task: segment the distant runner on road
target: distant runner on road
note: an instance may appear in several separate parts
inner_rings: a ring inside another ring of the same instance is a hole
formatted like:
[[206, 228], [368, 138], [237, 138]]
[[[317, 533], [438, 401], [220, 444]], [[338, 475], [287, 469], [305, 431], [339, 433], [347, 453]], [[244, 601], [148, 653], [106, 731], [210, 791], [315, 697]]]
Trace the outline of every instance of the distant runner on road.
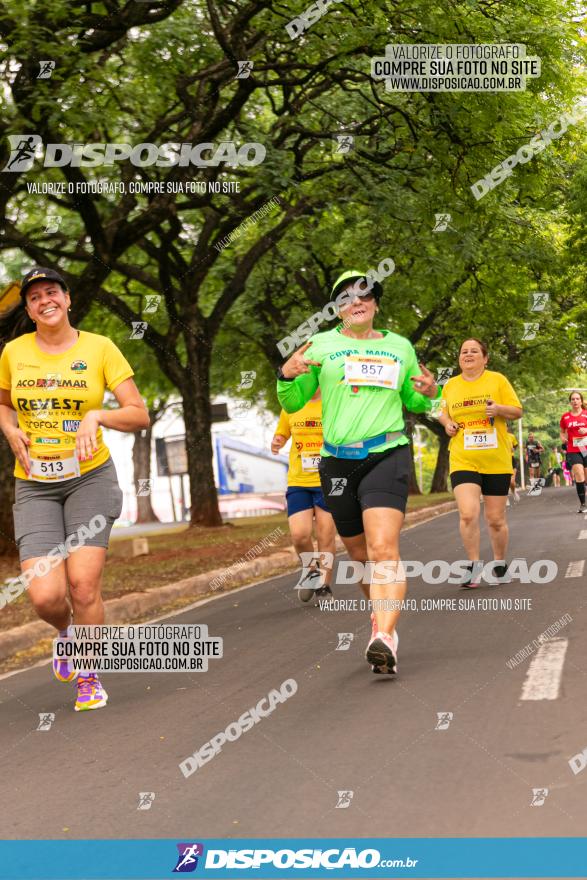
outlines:
[[552, 470], [553, 482], [553, 487], [560, 487], [560, 478], [563, 473], [562, 464], [563, 466], [563, 455], [556, 445], [551, 453], [550, 464]]
[[587, 513], [587, 507], [585, 503], [585, 469], [587, 465], [587, 411], [584, 410], [583, 397], [579, 391], [572, 391], [569, 397], [570, 410], [564, 413], [560, 420], [560, 432], [561, 440], [567, 444], [566, 463], [574, 478], [580, 506], [577, 512], [582, 513]]
[[[319, 553], [335, 554], [335, 525], [323, 498], [318, 468], [323, 440], [322, 429], [322, 407], [319, 389], [307, 404], [294, 414], [282, 411], [271, 445], [272, 454], [277, 454], [291, 437], [291, 447], [289, 456], [288, 483], [286, 498], [289, 526], [293, 544], [297, 553], [313, 553], [312, 527], [315, 522], [317, 544]], [[301, 580], [297, 587], [299, 598], [302, 602], [307, 602], [314, 597], [318, 599], [329, 599], [332, 595], [331, 585], [332, 568], [316, 563], [303, 572]]]
[[533, 432], [529, 432], [527, 440], [525, 444], [525, 459], [528, 465], [530, 481], [535, 481], [541, 476], [541, 454], [545, 451], [543, 446], [535, 436]]
[[510, 483], [510, 491], [515, 502], [518, 502], [520, 499], [516, 483], [517, 472], [519, 468], [519, 462], [516, 456], [516, 447], [518, 446], [518, 442], [515, 436], [508, 431], [507, 436], [507, 440], [511, 447], [512, 463], [513, 472], [512, 473]]
[[570, 468], [567, 459], [567, 443], [562, 441], [561, 446], [561, 450], [564, 455], [562, 466], [563, 471], [563, 475], [567, 486], [572, 486], [574, 483], [574, 479]]
[[291, 357], [278, 372], [278, 397], [286, 412], [297, 412], [320, 387], [322, 394], [324, 443], [321, 451], [320, 474], [324, 497], [351, 559], [364, 563], [389, 563], [385, 568], [376, 565], [371, 576], [365, 576], [361, 589], [375, 605], [371, 619], [372, 631], [365, 655], [374, 672], [393, 674], [397, 671], [397, 622], [407, 585], [399, 564], [399, 535], [404, 520], [411, 462], [408, 438], [404, 432], [403, 405], [413, 412], [427, 412], [440, 391], [431, 372], [418, 364], [414, 348], [408, 339], [388, 330], [376, 330], [373, 326], [383, 291], [380, 283], [367, 278], [363, 272], [350, 270], [343, 273], [334, 284], [330, 298], [337, 303], [343, 323], [332, 330], [315, 335]]
[[478, 338], [467, 338], [461, 345], [459, 357], [460, 375], [453, 377], [444, 385], [442, 395], [445, 406], [439, 420], [451, 438], [449, 449], [451, 482], [459, 512], [461, 537], [470, 561], [468, 573], [460, 586], [471, 588], [480, 587], [480, 521], [481, 495], [484, 499], [484, 514], [489, 533], [494, 556], [491, 583], [496, 584], [508, 581], [506, 557], [508, 540], [508, 530], [505, 511], [512, 475], [512, 447], [508, 440], [507, 420], [518, 420], [522, 414], [521, 403], [510, 382], [500, 373], [486, 369], [489, 357], [487, 346]]

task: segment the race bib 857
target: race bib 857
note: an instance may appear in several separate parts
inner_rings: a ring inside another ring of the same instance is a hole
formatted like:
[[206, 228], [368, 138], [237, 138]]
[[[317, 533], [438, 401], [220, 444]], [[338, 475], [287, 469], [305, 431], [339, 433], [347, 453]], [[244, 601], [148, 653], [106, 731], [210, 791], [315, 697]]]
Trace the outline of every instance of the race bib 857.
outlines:
[[391, 358], [371, 356], [351, 355], [345, 358], [345, 384], [359, 386], [374, 386], [397, 390], [399, 381], [400, 363]]

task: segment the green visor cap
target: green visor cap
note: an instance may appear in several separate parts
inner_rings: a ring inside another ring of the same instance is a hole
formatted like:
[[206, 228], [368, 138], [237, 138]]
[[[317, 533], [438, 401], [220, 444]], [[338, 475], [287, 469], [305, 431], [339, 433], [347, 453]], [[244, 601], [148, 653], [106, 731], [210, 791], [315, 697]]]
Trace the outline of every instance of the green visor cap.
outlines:
[[[344, 272], [338, 277], [333, 286], [330, 296], [330, 300], [334, 301], [336, 297], [343, 289], [357, 280], [363, 279], [368, 284], [366, 273], [354, 270], [349, 270]], [[379, 301], [383, 293], [382, 285], [376, 280], [364, 293], [372, 292], [375, 296], [377, 302]]]

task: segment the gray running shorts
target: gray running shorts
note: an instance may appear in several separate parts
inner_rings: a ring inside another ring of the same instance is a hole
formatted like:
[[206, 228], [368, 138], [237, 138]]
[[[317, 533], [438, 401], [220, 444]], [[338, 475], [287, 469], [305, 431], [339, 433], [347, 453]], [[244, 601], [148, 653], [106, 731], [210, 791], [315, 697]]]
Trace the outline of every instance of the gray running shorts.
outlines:
[[[44, 483], [16, 478], [15, 501], [13, 508], [15, 536], [21, 562], [34, 557], [44, 557], [64, 543], [70, 536], [75, 536], [82, 525], [94, 531], [102, 522], [93, 518], [101, 517], [107, 522], [92, 538], [82, 534], [84, 546], [107, 547], [112, 526], [121, 513], [123, 495], [118, 483], [117, 473], [113, 462], [110, 457], [106, 463], [78, 477], [62, 482]], [[72, 538], [72, 546], [79, 546], [80, 540]]]

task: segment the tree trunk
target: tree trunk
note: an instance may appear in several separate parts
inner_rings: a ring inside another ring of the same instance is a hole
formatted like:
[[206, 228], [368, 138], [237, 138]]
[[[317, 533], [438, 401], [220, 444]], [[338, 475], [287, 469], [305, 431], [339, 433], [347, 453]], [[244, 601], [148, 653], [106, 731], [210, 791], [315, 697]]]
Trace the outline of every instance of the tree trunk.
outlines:
[[[148, 429], [134, 433], [134, 441], [132, 454], [133, 458], [133, 467], [137, 506], [137, 514], [136, 523], [156, 522], [160, 521], [152, 508], [150, 491], [152, 427]], [[145, 490], [145, 481], [147, 481], [149, 490], [146, 494], [142, 494]]]
[[188, 336], [187, 354], [188, 358], [185, 380], [182, 384], [183, 413], [186, 435], [186, 443], [191, 502], [190, 525], [195, 526], [217, 527], [223, 524], [219, 509], [213, 469], [213, 453], [211, 428], [212, 422], [211, 406], [209, 398], [211, 345], [201, 337], [197, 338]]
[[12, 511], [12, 506], [14, 502], [14, 479], [13, 475], [14, 465], [14, 456], [4, 436], [0, 434], [0, 556], [8, 556], [15, 555], [17, 551], [14, 539], [14, 531]]
[[410, 440], [410, 455], [411, 463], [409, 481], [409, 495], [415, 495], [422, 494], [417, 479], [414, 457], [413, 436], [413, 430], [415, 422], [414, 414], [406, 411], [404, 412], [405, 422], [405, 431]]
[[449, 473], [449, 454], [448, 447], [450, 440], [443, 429], [441, 433], [435, 433], [439, 442], [439, 450], [431, 485], [431, 492], [446, 492]]

